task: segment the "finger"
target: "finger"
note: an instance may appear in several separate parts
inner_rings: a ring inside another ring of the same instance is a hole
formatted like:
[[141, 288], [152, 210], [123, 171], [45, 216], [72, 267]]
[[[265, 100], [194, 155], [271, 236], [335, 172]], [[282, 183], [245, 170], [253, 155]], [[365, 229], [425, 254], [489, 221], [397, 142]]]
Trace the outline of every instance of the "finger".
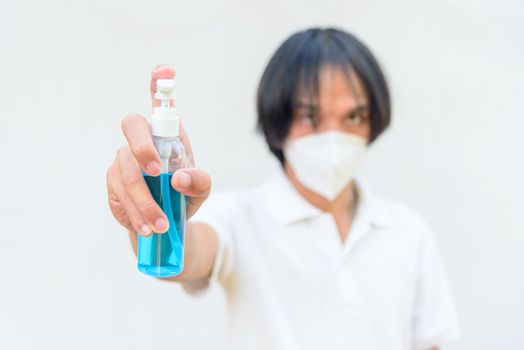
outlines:
[[188, 197], [187, 212], [187, 218], [191, 217], [201, 205], [208, 197], [211, 190], [211, 186], [212, 184], [210, 176], [203, 170], [194, 168], [183, 168], [176, 171], [172, 176], [171, 183], [174, 189]]
[[144, 219], [147, 225], [156, 233], [162, 233], [167, 231], [169, 223], [166, 217], [161, 209], [153, 198], [140, 171], [139, 167], [130, 150], [129, 147], [124, 147], [119, 150], [118, 161], [119, 159], [119, 168], [123, 186], [126, 192]]
[[148, 124], [145, 118], [137, 114], [131, 114], [126, 116], [122, 122], [122, 128], [134, 156], [138, 162], [141, 169], [149, 175], [156, 176], [160, 174], [161, 170], [161, 162], [160, 157], [154, 145]]
[[[118, 209], [111, 205], [111, 210], [116, 219], [125, 227], [146, 236], [150, 235], [152, 232], [151, 228], [149, 227], [129, 196], [126, 192], [121, 180], [120, 172], [117, 159], [115, 160], [108, 172], [107, 176], [108, 192], [111, 194], [110, 197], [115, 196], [118, 203]], [[114, 211], [121, 211], [123, 209], [124, 213], [118, 213]]]
[[160, 101], [155, 98], [155, 94], [157, 90], [156, 84], [158, 79], [174, 79], [176, 73], [175, 72], [174, 68], [168, 65], [162, 64], [164, 65], [159, 65], [154, 68], [151, 73], [151, 77], [150, 90], [153, 107], [157, 107], [160, 106]]

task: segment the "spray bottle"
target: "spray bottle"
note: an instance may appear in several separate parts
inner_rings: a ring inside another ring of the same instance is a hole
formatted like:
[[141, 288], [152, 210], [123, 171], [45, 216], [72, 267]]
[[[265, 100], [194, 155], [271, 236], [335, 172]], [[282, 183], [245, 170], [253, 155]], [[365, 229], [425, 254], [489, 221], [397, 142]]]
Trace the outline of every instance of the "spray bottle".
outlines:
[[157, 84], [157, 91], [154, 97], [161, 102], [160, 107], [155, 107], [151, 120], [151, 126], [153, 141], [160, 155], [162, 168], [160, 176], [150, 176], [144, 173], [144, 178], [154, 199], [164, 212], [169, 222], [169, 230], [164, 233], [157, 233], [153, 232], [151, 236], [138, 235], [138, 269], [145, 274], [157, 277], [165, 278], [177, 275], [183, 271], [186, 210], [186, 200], [184, 195], [174, 190], [171, 184], [171, 178], [174, 172], [187, 165], [187, 154], [179, 136], [179, 119], [177, 110], [174, 104], [174, 79], [158, 79]]

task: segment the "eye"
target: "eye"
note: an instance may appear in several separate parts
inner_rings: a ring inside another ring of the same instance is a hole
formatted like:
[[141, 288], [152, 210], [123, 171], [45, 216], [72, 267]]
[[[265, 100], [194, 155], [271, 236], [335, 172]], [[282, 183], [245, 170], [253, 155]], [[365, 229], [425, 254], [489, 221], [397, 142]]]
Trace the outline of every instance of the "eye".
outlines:
[[312, 113], [307, 113], [304, 115], [304, 119], [305, 118], [311, 121], [312, 122], [316, 121], [317, 119], [317, 118], [316, 114]]
[[314, 125], [317, 121], [318, 118], [316, 114], [312, 112], [303, 112], [298, 115], [298, 120], [300, 120], [302, 122]]
[[362, 125], [369, 121], [369, 110], [366, 108], [359, 108], [359, 109], [351, 111], [348, 115], [346, 119], [347, 122], [352, 125]]
[[347, 121], [352, 124], [362, 124], [364, 120], [362, 113], [355, 112], [357, 113], [350, 113], [347, 118]]

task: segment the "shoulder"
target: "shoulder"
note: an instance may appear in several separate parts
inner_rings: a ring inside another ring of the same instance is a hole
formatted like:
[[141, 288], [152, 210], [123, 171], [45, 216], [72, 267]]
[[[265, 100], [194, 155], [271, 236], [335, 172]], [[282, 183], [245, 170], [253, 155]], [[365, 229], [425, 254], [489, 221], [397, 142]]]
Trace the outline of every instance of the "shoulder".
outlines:
[[394, 251], [395, 256], [405, 262], [406, 266], [411, 266], [412, 271], [418, 273], [428, 266], [438, 265], [440, 262], [439, 244], [434, 234], [426, 220], [415, 210], [404, 203], [386, 198], [376, 197], [374, 206], [385, 218], [382, 225], [377, 225], [373, 232], [378, 233], [371, 236], [379, 246], [386, 247], [390, 251]]

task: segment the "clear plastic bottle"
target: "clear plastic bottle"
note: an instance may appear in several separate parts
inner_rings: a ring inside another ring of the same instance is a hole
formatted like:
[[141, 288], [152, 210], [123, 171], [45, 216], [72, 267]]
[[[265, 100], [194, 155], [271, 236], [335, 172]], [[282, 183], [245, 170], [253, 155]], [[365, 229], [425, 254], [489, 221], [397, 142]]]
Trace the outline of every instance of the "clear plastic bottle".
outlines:
[[170, 105], [170, 101], [174, 99], [174, 81], [169, 79], [158, 79], [157, 84], [157, 91], [154, 98], [161, 100], [161, 105], [155, 108], [151, 121], [153, 140], [162, 161], [162, 170], [160, 176], [150, 176], [144, 173], [144, 178], [153, 197], [157, 203], [163, 210], [169, 221], [169, 230], [164, 233], [155, 233], [147, 237], [138, 235], [138, 269], [142, 272], [151, 276], [165, 278], [177, 275], [183, 271], [186, 210], [186, 200], [184, 195], [174, 190], [171, 184], [171, 178], [174, 172], [179, 169], [187, 166], [187, 156], [186, 151], [179, 137], [179, 120], [176, 108]]

